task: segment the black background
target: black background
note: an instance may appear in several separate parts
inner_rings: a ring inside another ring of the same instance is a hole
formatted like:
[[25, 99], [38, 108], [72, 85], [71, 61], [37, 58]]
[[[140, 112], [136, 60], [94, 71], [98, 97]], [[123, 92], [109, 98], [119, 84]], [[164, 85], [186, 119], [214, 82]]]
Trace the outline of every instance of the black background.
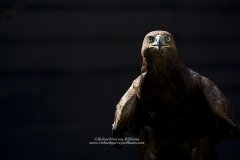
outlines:
[[[223, 91], [230, 100], [238, 122], [240, 121], [240, 54], [239, 50], [240, 42], [240, 0], [187, 0], [183, 1], [177, 0], [100, 0], [0, 0], [0, 103], [1, 107], [0, 116], [0, 159], [13, 160], [59, 160], [64, 159], [68, 160], [93, 159], [138, 159], [137, 145], [127, 145], [121, 152], [108, 145], [88, 145], [89, 141], [94, 141], [94, 137], [110, 137], [115, 107], [120, 98], [136, 76], [140, 74], [140, 67], [141, 63], [140, 50], [143, 38], [147, 32], [154, 30], [166, 30], [172, 33], [175, 37], [179, 53], [187, 66], [206, 76], [215, 82]], [[231, 140], [224, 140], [216, 146], [220, 160], [240, 160], [240, 142], [239, 137]]]

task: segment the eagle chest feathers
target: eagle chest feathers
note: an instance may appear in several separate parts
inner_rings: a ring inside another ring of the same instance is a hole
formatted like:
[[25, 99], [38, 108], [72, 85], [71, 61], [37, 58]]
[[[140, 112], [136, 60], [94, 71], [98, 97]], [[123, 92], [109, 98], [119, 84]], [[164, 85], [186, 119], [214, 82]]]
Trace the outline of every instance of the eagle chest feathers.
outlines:
[[[180, 129], [190, 133], [197, 130], [194, 126], [198, 126], [198, 128], [201, 126], [207, 127], [203, 120], [210, 116], [211, 118], [210, 113], [206, 107], [207, 103], [204, 99], [198, 97], [202, 97], [200, 89], [190, 87], [181, 85], [181, 79], [174, 79], [175, 82], [172, 82], [172, 80], [163, 80], [157, 77], [152, 76], [147, 74], [141, 86], [140, 99], [141, 102], [146, 114], [146, 120], [148, 118], [147, 125], [152, 126], [154, 128], [160, 128], [169, 132], [169, 130], [175, 131], [175, 133], [179, 133]], [[188, 136], [188, 134], [184, 134]]]
[[152, 77], [147, 74], [145, 78], [141, 87], [141, 92], [140, 98], [145, 107], [149, 108], [150, 109], [158, 109], [164, 107], [162, 108], [171, 109], [178, 109], [179, 103], [178, 105], [179, 102], [184, 103], [183, 101], [185, 97], [187, 91], [181, 90], [181, 88], [175, 84], [171, 83], [172, 82], [166, 81], [164, 82], [163, 80], [158, 78]]

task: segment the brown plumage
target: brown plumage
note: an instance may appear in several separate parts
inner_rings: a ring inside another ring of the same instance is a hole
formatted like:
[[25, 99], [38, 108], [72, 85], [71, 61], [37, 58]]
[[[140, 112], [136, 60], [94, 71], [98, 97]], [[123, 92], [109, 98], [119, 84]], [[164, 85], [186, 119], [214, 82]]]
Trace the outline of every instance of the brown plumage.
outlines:
[[[141, 160], [180, 160], [215, 160], [217, 157], [213, 146], [221, 139], [233, 136], [236, 132], [236, 126], [233, 120], [231, 110], [228, 101], [219, 88], [211, 81], [205, 77], [200, 75], [192, 70], [185, 67], [178, 54], [174, 40], [171, 34], [165, 31], [153, 31], [146, 35], [143, 42], [141, 53], [143, 59], [142, 68], [142, 74], [134, 80], [129, 89], [121, 99], [116, 108], [115, 117], [112, 130], [113, 132], [113, 137], [124, 137], [124, 132], [128, 132], [137, 135], [144, 144], [139, 146]], [[115, 146], [121, 148], [121, 146], [117, 145]]]

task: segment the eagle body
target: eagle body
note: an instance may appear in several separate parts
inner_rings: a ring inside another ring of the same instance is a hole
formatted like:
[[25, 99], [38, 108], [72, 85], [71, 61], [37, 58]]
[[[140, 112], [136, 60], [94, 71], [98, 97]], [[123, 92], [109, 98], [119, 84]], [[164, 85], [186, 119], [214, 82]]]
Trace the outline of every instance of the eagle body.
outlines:
[[148, 114], [147, 119], [149, 119], [148, 125], [155, 128], [159, 128], [163, 127], [169, 130], [170, 129], [179, 129], [183, 128], [192, 130], [196, 124], [201, 125], [201, 123], [204, 123], [202, 119], [199, 118], [199, 116], [203, 116], [212, 117], [210, 110], [206, 107], [207, 103], [202, 94], [200, 88], [191, 86], [183, 86], [179, 83], [178, 79], [174, 79], [176, 83], [165, 84], [159, 80], [155, 80], [154, 76], [146, 74], [144, 81], [142, 84], [140, 97], [142, 104], [142, 108], [144, 108], [146, 113]]
[[[134, 80], [131, 86], [121, 99], [116, 108], [115, 116], [112, 130], [113, 132], [113, 137], [123, 137], [125, 131], [139, 136], [140, 141], [145, 142], [139, 146], [140, 159], [145, 160], [213, 160], [218, 159], [214, 147], [219, 140], [233, 136], [236, 132], [236, 126], [233, 120], [230, 106], [228, 101], [219, 88], [210, 80], [185, 66], [178, 55], [175, 43], [171, 34], [165, 31], [153, 31], [146, 35], [143, 42], [141, 53], [143, 59], [142, 68], [142, 74]], [[122, 146], [116, 146], [118, 149]]]
[[[196, 86], [196, 84], [200, 75], [188, 69], [183, 75], [186, 80], [191, 83], [184, 86], [178, 82], [182, 82], [181, 77], [173, 80], [176, 82], [164, 83], [166, 81], [157, 80], [158, 77], [146, 74], [144, 81], [142, 84], [140, 98], [142, 103], [141, 107], [145, 110], [142, 116], [146, 120], [144, 125], [149, 127], [143, 128], [143, 132], [140, 132], [140, 140], [146, 143], [140, 147], [142, 159], [152, 159], [148, 157], [155, 159], [158, 157], [169, 159], [191, 159], [193, 149], [199, 145], [197, 141], [206, 139], [207, 143], [211, 143], [211, 146], [206, 153], [202, 153], [194, 156], [205, 156], [212, 160], [216, 158], [216, 154], [213, 147], [215, 142], [211, 142], [207, 139], [214, 139], [216, 135], [211, 135], [211, 129], [217, 124], [214, 114], [209, 109], [208, 105], [200, 88]], [[153, 151], [145, 148], [149, 145], [154, 146]], [[155, 138], [149, 138], [145, 136], [148, 134]], [[146, 142], [153, 140], [150, 144]], [[193, 74], [196, 77], [192, 77]]]

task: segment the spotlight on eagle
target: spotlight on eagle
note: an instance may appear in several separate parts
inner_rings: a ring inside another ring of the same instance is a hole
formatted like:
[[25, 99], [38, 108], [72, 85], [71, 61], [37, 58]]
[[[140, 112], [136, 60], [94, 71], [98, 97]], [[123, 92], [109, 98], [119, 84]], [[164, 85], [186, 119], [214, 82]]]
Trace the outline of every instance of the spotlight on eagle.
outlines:
[[[136, 78], [130, 87], [120, 100], [116, 107], [115, 115], [112, 132], [114, 138], [123, 138], [125, 132], [136, 135], [144, 144], [139, 145], [140, 160], [216, 160], [217, 156], [213, 146], [222, 139], [231, 137], [235, 135], [237, 131], [232, 115], [230, 106], [228, 101], [219, 88], [211, 81], [207, 78], [190, 69], [185, 67], [177, 52], [177, 49], [173, 38], [171, 34], [165, 31], [154, 31], [147, 34], [144, 39], [141, 51], [142, 61], [141, 75]], [[123, 147], [120, 145], [115, 145], [119, 150]]]

